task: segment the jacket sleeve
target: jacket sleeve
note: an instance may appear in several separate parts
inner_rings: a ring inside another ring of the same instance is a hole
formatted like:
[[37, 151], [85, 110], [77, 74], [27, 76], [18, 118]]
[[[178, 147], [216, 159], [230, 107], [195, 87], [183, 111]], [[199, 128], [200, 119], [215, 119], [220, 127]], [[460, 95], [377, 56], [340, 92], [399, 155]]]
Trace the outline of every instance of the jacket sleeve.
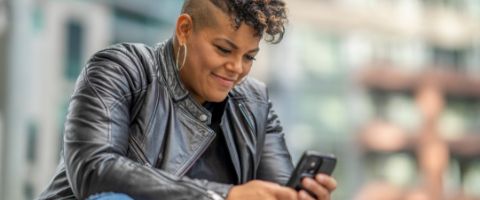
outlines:
[[[128, 145], [130, 114], [129, 112], [133, 94], [148, 85], [137, 80], [148, 77], [142, 77], [141, 67], [131, 67], [134, 66], [152, 64], [151, 52], [136, 49], [130, 51], [125, 47], [116, 47], [98, 53], [90, 60], [77, 81], [76, 88], [71, 99], [65, 125], [64, 146], [64, 153], [67, 178], [77, 199], [84, 199], [93, 194], [104, 192], [115, 192], [124, 193], [136, 199], [211, 199], [210, 191], [214, 191], [225, 195], [231, 186], [213, 183], [196, 181], [185, 178], [180, 178], [160, 170], [133, 161], [126, 157]], [[140, 77], [132, 77], [131, 74], [135, 74]]]
[[279, 184], [284, 185], [288, 180], [292, 171], [293, 171], [293, 167], [290, 154], [287, 148], [283, 132], [283, 129], [278, 118], [278, 116], [272, 107], [272, 102], [268, 99], [268, 113], [266, 121], [265, 139], [262, 153], [260, 163], [258, 168], [257, 177], [260, 179], [278, 183]]

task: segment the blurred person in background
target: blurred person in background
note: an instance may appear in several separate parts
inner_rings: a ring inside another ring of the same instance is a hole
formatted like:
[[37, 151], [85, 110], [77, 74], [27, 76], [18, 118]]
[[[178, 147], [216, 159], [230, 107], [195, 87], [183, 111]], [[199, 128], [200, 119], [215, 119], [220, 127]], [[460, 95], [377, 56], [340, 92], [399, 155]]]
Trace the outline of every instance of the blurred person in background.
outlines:
[[72, 96], [65, 125], [64, 152], [54, 177], [39, 199], [227, 199], [316, 199], [321, 200], [330, 199], [330, 195], [336, 187], [336, 181], [331, 177], [319, 173], [314, 179], [306, 178], [301, 183], [311, 194], [303, 190], [297, 191], [283, 186], [287, 181], [293, 169], [291, 158], [286, 146], [280, 123], [270, 101], [264, 84], [247, 76], [259, 50], [259, 42], [263, 38], [272, 43], [279, 43], [285, 33], [286, 13], [285, 3], [280, 0], [258, 0], [254, 1], [240, 0], [186, 0], [181, 13], [177, 20], [174, 37], [153, 48], [140, 44], [119, 44], [96, 53], [89, 61], [77, 81], [76, 88]]

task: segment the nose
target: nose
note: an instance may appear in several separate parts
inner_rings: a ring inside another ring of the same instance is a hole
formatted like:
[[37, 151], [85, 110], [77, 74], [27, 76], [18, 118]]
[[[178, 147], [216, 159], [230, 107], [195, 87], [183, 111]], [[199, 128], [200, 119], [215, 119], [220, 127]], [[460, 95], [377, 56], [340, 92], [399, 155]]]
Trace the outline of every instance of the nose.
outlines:
[[236, 60], [231, 60], [233, 61], [227, 63], [226, 65], [226, 69], [231, 72], [236, 74], [240, 74], [243, 73], [243, 64], [241, 59], [234, 59]]

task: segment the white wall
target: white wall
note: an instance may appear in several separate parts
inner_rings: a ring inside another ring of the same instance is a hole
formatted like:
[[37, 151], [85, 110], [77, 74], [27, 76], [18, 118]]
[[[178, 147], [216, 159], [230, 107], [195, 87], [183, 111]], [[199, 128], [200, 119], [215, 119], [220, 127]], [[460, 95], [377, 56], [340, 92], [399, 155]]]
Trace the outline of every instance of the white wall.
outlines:
[[[67, 35], [66, 26], [69, 20], [75, 20], [83, 25], [84, 51], [82, 60], [85, 61], [95, 52], [106, 47], [109, 43], [111, 35], [111, 19], [112, 15], [110, 9], [105, 4], [83, 1], [50, 1], [44, 6], [45, 20], [45, 28], [36, 44], [38, 47], [35, 54], [43, 67], [38, 73], [42, 74], [38, 82], [41, 88], [34, 90], [41, 99], [37, 117], [39, 124], [41, 124], [37, 150], [39, 152], [37, 165], [31, 169], [30, 173], [36, 189], [35, 193], [41, 192], [53, 175], [59, 156], [59, 151], [61, 144], [59, 140], [63, 125], [62, 122], [65, 116], [61, 115], [64, 103], [68, 101], [72, 91], [74, 82], [66, 80], [65, 73], [66, 53], [67, 51], [65, 42]], [[34, 173], [40, 171], [45, 173]]]
[[32, 66], [32, 59], [28, 59], [28, 55], [31, 55], [31, 48], [27, 48], [32, 40], [32, 33], [30, 25], [31, 14], [33, 2], [30, 0], [14, 0], [10, 1], [11, 7], [12, 25], [10, 31], [10, 37], [8, 43], [7, 51], [8, 61], [7, 65], [9, 69], [6, 77], [8, 85], [6, 99], [5, 124], [8, 124], [5, 137], [9, 141], [5, 141], [6, 149], [4, 161], [4, 175], [3, 180], [4, 190], [1, 198], [6, 199], [24, 199], [22, 191], [26, 176], [25, 173], [25, 160], [26, 124], [31, 112], [32, 102], [36, 100], [30, 94], [32, 82], [30, 78], [34, 75], [28, 72]]
[[[33, 2], [37, 0], [13, 0], [11, 12], [13, 13], [11, 35], [8, 46], [8, 68], [7, 109], [4, 117], [8, 126], [6, 132], [8, 141], [4, 141], [7, 150], [5, 158], [0, 158], [4, 164], [5, 176], [0, 178], [3, 183], [3, 189], [0, 199], [12, 199], [19, 200], [26, 199], [25, 192], [25, 184], [31, 184], [34, 196], [38, 195], [44, 188], [53, 175], [59, 157], [60, 139], [62, 117], [63, 102], [68, 101], [74, 83], [65, 79], [66, 25], [69, 19], [74, 19], [84, 25], [84, 61], [93, 53], [108, 45], [111, 35], [111, 9], [101, 3], [85, 1], [60, 1], [52, 0]], [[30, 163], [27, 159], [28, 124], [35, 123], [38, 132], [36, 139], [36, 160]], [[39, 19], [31, 18], [36, 9], [40, 9]], [[40, 28], [33, 26], [33, 20], [40, 20]]]
[[[5, 86], [1, 84], [4, 84], [5, 74], [5, 60], [4, 49], [5, 45], [4, 42], [7, 41], [3, 38], [5, 33], [7, 24], [5, 2], [4, 0], [0, 0], [0, 52], [2, 55], [0, 55], [0, 180], [2, 180], [3, 180], [3, 167], [4, 163], [3, 159], [4, 132], [3, 119], [4, 105], [2, 105], [4, 101], [5, 96], [4, 92]], [[0, 181], [0, 193], [2, 193], [3, 184], [2, 181]]]
[[[0, 180], [3, 180], [3, 172], [4, 160], [3, 156], [4, 134], [3, 118], [3, 114], [0, 110], [0, 145]], [[3, 193], [3, 181], [0, 181], [0, 193]], [[1, 199], [1, 194], [0, 197]]]

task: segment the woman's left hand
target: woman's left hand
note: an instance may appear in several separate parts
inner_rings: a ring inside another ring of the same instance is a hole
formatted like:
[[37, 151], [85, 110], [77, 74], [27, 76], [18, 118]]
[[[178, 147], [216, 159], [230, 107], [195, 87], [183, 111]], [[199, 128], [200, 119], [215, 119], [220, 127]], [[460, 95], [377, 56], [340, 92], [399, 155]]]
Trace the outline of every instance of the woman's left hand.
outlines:
[[[317, 199], [318, 200], [330, 200], [331, 198], [331, 193], [335, 190], [337, 186], [337, 182], [336, 181], [333, 177], [323, 174], [318, 174], [313, 178], [315, 179], [309, 178], [304, 178], [302, 181], [302, 186], [307, 190], [316, 195]], [[309, 194], [309, 193], [304, 190], [300, 190], [299, 193], [299, 199], [304, 200], [314, 200], [316, 199]]]

